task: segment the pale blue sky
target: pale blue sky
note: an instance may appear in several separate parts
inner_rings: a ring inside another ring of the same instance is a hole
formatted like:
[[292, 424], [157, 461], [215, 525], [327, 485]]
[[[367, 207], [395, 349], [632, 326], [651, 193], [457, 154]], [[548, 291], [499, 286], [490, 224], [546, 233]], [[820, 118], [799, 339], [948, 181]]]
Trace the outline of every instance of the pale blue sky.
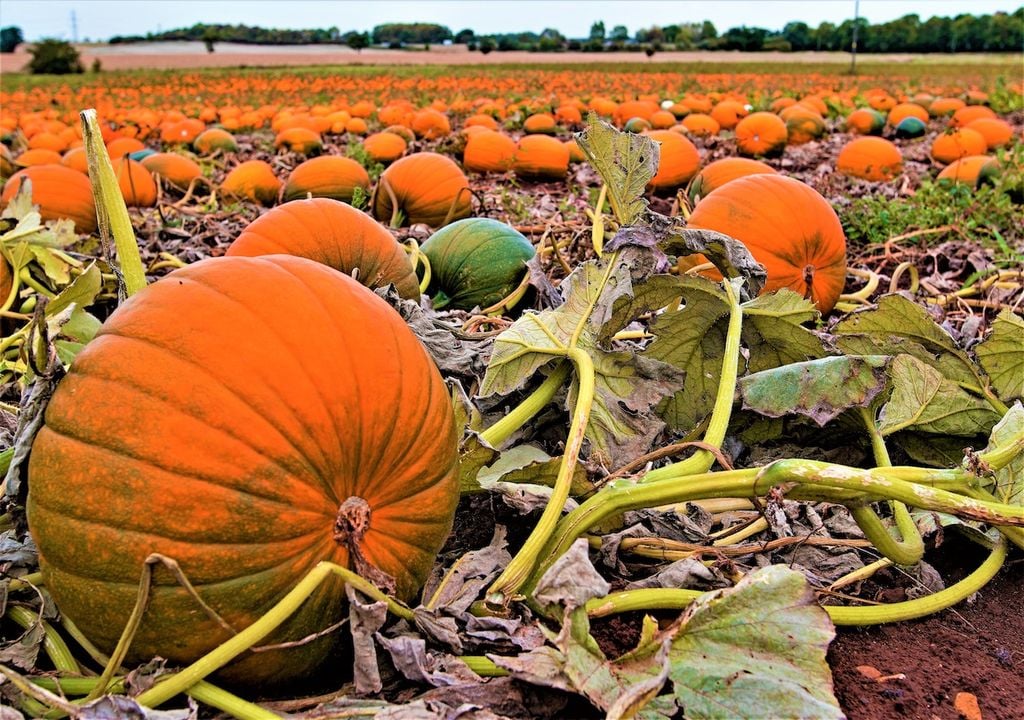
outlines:
[[[19, 25], [29, 41], [49, 36], [71, 40], [71, 12], [76, 14], [79, 38], [105, 39], [113, 35], [144, 34], [198, 23], [236, 23], [283, 28], [337, 27], [341, 30], [366, 30], [385, 22], [435, 22], [449, 26], [455, 32], [467, 26], [481, 33], [536, 31], [552, 26], [571, 38], [586, 36], [592, 22], [603, 19], [608, 29], [622, 23], [631, 31], [656, 24], [710, 20], [721, 30], [743, 24], [779, 29], [787, 22], [799, 19], [813, 26], [823, 21], [838, 23], [853, 16], [854, 0], [613, 0], [424, 0], [420, 1], [360, 0], [353, 2], [334, 0], [0, 0], [0, 25]], [[888, 21], [909, 13], [917, 13], [923, 18], [969, 12], [977, 14], [1016, 10], [1022, 0], [860, 0], [861, 15], [874, 22]]]

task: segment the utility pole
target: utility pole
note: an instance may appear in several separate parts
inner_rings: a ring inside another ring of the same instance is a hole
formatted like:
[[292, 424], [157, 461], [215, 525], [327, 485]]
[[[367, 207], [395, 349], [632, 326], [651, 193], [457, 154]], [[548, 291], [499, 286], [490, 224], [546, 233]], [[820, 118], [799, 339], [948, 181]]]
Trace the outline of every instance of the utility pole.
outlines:
[[855, 0], [855, 14], [853, 28], [851, 48], [851, 60], [850, 75], [856, 75], [856, 58], [858, 38], [859, 18], [859, 0]]
[[70, 19], [71, 21], [72, 41], [77, 44], [79, 40], [78, 36], [77, 19], [75, 10], [72, 10]]

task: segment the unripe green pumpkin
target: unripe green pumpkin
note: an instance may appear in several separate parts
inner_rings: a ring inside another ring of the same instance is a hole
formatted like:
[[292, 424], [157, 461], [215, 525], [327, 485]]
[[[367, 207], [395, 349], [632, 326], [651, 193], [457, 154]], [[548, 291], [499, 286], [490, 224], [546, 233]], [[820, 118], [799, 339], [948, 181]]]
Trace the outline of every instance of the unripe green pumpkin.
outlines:
[[486, 308], [496, 303], [514, 291], [521, 281], [526, 270], [526, 264], [534, 255], [534, 248], [527, 238], [510, 226], [489, 218], [469, 218], [452, 223], [433, 234], [421, 247], [431, 265], [431, 285], [435, 308], [450, 308], [468, 310], [477, 307]]

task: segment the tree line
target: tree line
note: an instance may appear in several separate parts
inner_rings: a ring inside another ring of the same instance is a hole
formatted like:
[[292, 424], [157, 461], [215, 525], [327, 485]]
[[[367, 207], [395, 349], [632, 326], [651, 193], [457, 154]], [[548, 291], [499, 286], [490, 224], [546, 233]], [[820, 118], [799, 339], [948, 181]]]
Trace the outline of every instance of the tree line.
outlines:
[[[603, 21], [594, 22], [586, 38], [568, 38], [556, 29], [548, 28], [540, 32], [480, 34], [468, 28], [453, 33], [447, 26], [430, 23], [391, 23], [379, 25], [369, 32], [341, 31], [336, 27], [309, 29], [273, 29], [244, 25], [204, 24], [143, 35], [113, 36], [110, 44], [180, 40], [205, 42], [210, 49], [215, 42], [258, 44], [346, 44], [358, 50], [372, 45], [396, 48], [452, 42], [486, 53], [495, 50], [566, 51], [644, 50], [648, 51], [701, 49], [716, 51], [837, 51], [850, 49], [856, 23], [852, 19], [837, 25], [826, 21], [814, 28], [803, 22], [789, 22], [780, 31], [745, 25], [719, 32], [712, 22], [662, 24], [636, 30], [632, 35], [623, 24], [607, 29]], [[982, 15], [960, 14], [954, 17], [932, 17], [923, 21], [916, 13], [876, 25], [862, 17], [856, 22], [858, 52], [1019, 52], [1024, 46], [1024, 6], [1011, 13], [1000, 12]], [[22, 40], [20, 28], [4, 28], [0, 50], [10, 53]]]

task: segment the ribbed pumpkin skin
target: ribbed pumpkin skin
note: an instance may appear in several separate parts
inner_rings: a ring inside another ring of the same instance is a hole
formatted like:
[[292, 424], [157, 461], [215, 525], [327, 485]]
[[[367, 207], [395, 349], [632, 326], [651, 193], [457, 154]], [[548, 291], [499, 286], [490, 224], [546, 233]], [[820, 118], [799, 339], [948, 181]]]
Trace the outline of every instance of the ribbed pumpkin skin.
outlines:
[[[217, 258], [197, 263], [151, 285], [120, 307], [76, 360], [52, 399], [31, 453], [28, 517], [46, 584], [61, 611], [104, 651], [111, 652], [134, 604], [143, 560], [154, 551], [175, 559], [205, 601], [237, 630], [250, 625], [322, 559], [347, 565], [350, 553], [333, 538], [340, 505], [352, 496], [364, 498], [372, 513], [360, 550], [368, 562], [396, 578], [399, 595], [408, 599], [420, 587], [449, 531], [457, 498], [457, 436], [445, 383], [413, 333], [384, 301], [339, 272], [300, 257], [273, 256], [262, 258]], [[187, 664], [229, 638], [164, 569], [157, 570], [149, 607], [130, 650], [129, 664], [159, 655], [176, 664]], [[333, 641], [325, 639], [295, 648], [243, 656], [219, 674], [229, 682], [252, 685], [299, 678], [322, 662]], [[296, 640], [336, 623], [344, 611], [342, 582], [333, 579], [321, 587], [266, 643]]]
[[766, 291], [788, 288], [813, 301], [823, 314], [833, 308], [844, 287], [846, 271], [846, 241], [840, 221], [826, 200], [813, 189], [797, 180], [779, 175], [753, 175], [732, 181], [700, 202], [690, 217], [688, 226], [719, 231], [740, 240], [767, 270]]
[[842, 174], [871, 181], [884, 181], [892, 179], [902, 171], [902, 156], [899, 149], [891, 142], [883, 138], [869, 136], [855, 139], [845, 145], [837, 157], [836, 168]]
[[418, 280], [403, 248], [388, 231], [367, 215], [341, 202], [324, 197], [289, 202], [264, 214], [247, 226], [227, 250], [227, 256], [253, 256], [284, 254], [308, 258], [350, 275], [358, 268], [356, 278], [361, 284], [373, 288], [393, 284], [401, 297], [416, 300], [420, 296]]
[[151, 173], [139, 162], [123, 156], [114, 162], [115, 172], [121, 192], [127, 206], [132, 207], [151, 207], [156, 204], [157, 194], [156, 184]]
[[420, 248], [430, 261], [432, 274], [431, 287], [438, 294], [433, 304], [437, 308], [446, 307], [468, 310], [478, 306], [484, 308], [491, 306], [510, 294], [519, 284], [525, 271], [525, 263], [534, 256], [534, 247], [522, 234], [506, 224], [487, 218], [468, 218], [451, 224], [433, 234]]
[[760, 161], [744, 158], [725, 158], [711, 163], [704, 168], [693, 178], [688, 190], [688, 194], [693, 204], [713, 191], [729, 182], [738, 178], [756, 174], [776, 174], [776, 170], [770, 166]]
[[773, 113], [763, 112], [758, 112], [747, 116], [740, 120], [735, 127], [735, 132], [738, 148], [741, 153], [748, 156], [760, 156], [780, 154], [784, 150], [788, 137], [788, 132], [785, 122], [778, 116]]
[[[387, 168], [381, 176], [380, 183], [387, 182], [404, 214], [406, 224], [424, 223], [432, 227], [441, 227], [453, 205], [452, 220], [468, 216], [472, 212], [471, 195], [467, 178], [455, 162], [439, 153], [421, 152], [403, 157]], [[376, 189], [373, 210], [376, 219], [388, 222], [393, 214], [391, 196], [381, 186]]]
[[691, 141], [679, 134], [668, 130], [655, 130], [646, 134], [660, 145], [660, 158], [657, 172], [648, 185], [656, 190], [672, 190], [686, 184], [699, 170], [701, 160], [697, 148]]
[[285, 201], [304, 198], [310, 193], [315, 197], [325, 197], [347, 202], [352, 200], [356, 187], [361, 187], [364, 191], [368, 191], [370, 184], [369, 176], [365, 168], [353, 159], [339, 156], [324, 156], [304, 161], [293, 169], [285, 185], [284, 196]]
[[558, 180], [564, 178], [568, 172], [570, 153], [563, 143], [556, 138], [544, 135], [524, 135], [519, 141], [513, 163], [513, 170], [518, 177], [546, 180]]
[[516, 143], [513, 139], [497, 131], [487, 131], [473, 134], [467, 141], [463, 156], [463, 164], [468, 171], [486, 173], [491, 172], [500, 173], [507, 172], [512, 166], [517, 148]]
[[225, 178], [221, 186], [222, 191], [228, 195], [246, 199], [268, 206], [274, 204], [282, 187], [282, 183], [275, 175], [270, 165], [264, 161], [258, 160], [250, 160], [242, 163], [231, 170]]
[[76, 230], [81, 233], [93, 233], [97, 227], [96, 211], [91, 185], [86, 175], [61, 165], [45, 165], [20, 170], [9, 178], [3, 188], [2, 201], [6, 204], [13, 199], [20, 187], [23, 177], [31, 180], [33, 202], [39, 206], [39, 211], [43, 220], [54, 220], [62, 218], [68, 218], [74, 221]]
[[936, 178], [939, 183], [960, 184], [965, 184], [975, 187], [984, 182], [993, 182], [1001, 173], [1001, 167], [997, 159], [991, 156], [979, 155], [977, 156], [968, 156], [955, 161], [943, 169]]
[[363, 146], [369, 156], [380, 163], [391, 163], [404, 155], [407, 149], [407, 144], [404, 138], [394, 133], [380, 132], [368, 136], [363, 142]]
[[158, 153], [145, 157], [141, 162], [144, 167], [152, 173], [160, 176], [173, 185], [186, 189], [193, 179], [202, 176], [202, 171], [198, 164], [183, 156], [175, 153]]

